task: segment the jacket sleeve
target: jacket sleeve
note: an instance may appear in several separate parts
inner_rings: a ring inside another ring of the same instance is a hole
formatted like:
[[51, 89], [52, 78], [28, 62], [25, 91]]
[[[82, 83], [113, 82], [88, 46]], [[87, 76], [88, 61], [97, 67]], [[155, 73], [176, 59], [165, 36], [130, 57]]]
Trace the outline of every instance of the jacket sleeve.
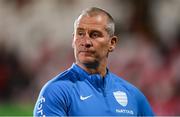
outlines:
[[67, 116], [67, 111], [68, 111], [67, 107], [68, 107], [66, 94], [63, 92], [66, 92], [62, 90], [64, 90], [63, 87], [58, 86], [54, 84], [50, 84], [52, 85], [48, 85], [44, 86], [44, 87], [41, 91], [37, 101], [35, 105], [33, 115], [36, 116], [44, 116], [42, 117], [49, 116]]
[[139, 91], [139, 96], [137, 97], [138, 99], [138, 116], [155, 116], [153, 111], [146, 97], [140, 92]]

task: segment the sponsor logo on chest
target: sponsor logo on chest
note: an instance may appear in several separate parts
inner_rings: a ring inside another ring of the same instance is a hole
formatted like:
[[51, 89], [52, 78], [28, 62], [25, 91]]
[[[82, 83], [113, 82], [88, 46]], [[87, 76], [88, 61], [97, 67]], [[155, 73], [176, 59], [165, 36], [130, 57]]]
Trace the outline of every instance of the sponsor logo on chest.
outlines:
[[[122, 91], [117, 91], [113, 92], [113, 95], [118, 103], [122, 106], [125, 107], [128, 105], [128, 97], [126, 93]], [[133, 115], [134, 114], [133, 110], [129, 109], [125, 109], [124, 108], [120, 109], [116, 109], [117, 114], [118, 113], [121, 113]]]
[[113, 92], [113, 94], [116, 100], [120, 105], [124, 107], [127, 106], [128, 102], [128, 98], [126, 93], [122, 91], [115, 91], [117, 92]]

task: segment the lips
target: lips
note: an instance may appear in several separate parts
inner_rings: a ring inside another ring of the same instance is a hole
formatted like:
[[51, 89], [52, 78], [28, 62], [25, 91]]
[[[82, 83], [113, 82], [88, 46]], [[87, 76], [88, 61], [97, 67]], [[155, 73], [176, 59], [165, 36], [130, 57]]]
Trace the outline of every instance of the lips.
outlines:
[[82, 50], [84, 51], [80, 51], [78, 52], [86, 55], [89, 56], [95, 53], [94, 51], [88, 51], [90, 50], [86, 51]]
[[90, 53], [94, 53], [91, 51], [80, 51], [78, 52]]

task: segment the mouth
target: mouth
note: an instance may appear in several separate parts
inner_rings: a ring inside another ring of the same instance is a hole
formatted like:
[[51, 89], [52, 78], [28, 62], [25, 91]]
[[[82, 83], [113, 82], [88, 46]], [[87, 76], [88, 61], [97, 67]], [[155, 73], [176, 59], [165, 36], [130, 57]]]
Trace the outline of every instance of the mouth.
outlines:
[[90, 53], [94, 53], [91, 51], [79, 51], [81, 52]]
[[79, 53], [84, 54], [86, 56], [92, 56], [90, 55], [94, 54], [94, 51], [79, 51]]

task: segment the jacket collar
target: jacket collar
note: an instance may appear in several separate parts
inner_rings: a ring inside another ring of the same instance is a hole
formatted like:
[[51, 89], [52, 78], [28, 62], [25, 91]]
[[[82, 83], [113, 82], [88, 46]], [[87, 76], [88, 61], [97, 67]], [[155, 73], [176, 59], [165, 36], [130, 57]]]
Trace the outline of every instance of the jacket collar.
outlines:
[[72, 70], [75, 71], [79, 78], [79, 80], [83, 80], [87, 79], [93, 86], [96, 86], [94, 87], [99, 89], [97, 90], [101, 90], [105, 88], [107, 83], [110, 79], [111, 78], [108, 78], [110, 74], [109, 69], [108, 71], [108, 67], [107, 70], [106, 74], [103, 79], [100, 75], [101, 74], [91, 74], [87, 72], [79, 66], [77, 64], [73, 63], [71, 67]]

